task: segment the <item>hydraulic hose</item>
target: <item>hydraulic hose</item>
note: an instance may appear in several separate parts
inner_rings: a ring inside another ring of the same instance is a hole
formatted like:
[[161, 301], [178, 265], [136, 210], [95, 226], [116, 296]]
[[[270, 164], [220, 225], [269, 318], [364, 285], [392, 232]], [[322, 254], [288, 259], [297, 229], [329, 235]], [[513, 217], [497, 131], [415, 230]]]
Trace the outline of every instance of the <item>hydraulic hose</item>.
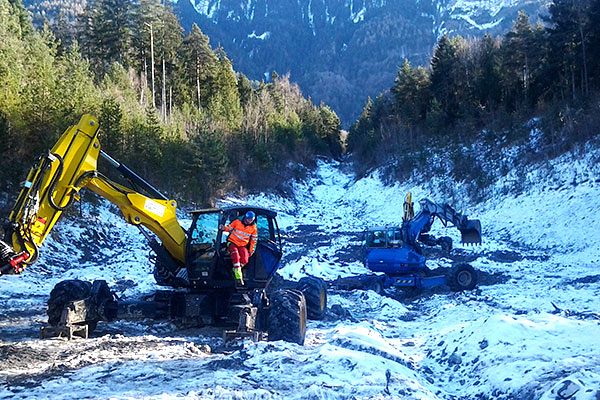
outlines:
[[68, 201], [66, 205], [62, 206], [57, 205], [53, 198], [53, 194], [55, 190], [58, 180], [62, 174], [64, 167], [64, 162], [61, 156], [54, 154], [50, 154], [59, 161], [59, 165], [53, 177], [49, 186], [48, 199], [50, 204], [55, 210], [60, 211], [64, 211], [71, 206], [74, 200], [74, 196], [70, 196]]

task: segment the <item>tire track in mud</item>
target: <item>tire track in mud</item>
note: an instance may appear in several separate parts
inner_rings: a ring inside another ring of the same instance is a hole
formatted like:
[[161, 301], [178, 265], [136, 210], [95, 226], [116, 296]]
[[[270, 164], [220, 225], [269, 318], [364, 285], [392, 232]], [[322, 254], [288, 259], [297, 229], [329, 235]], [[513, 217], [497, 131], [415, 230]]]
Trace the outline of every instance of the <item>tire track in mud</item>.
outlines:
[[121, 363], [129, 361], [140, 361], [164, 359], [204, 359], [212, 353], [211, 346], [207, 344], [194, 343], [188, 339], [165, 338], [144, 336], [140, 337], [127, 337], [120, 335], [104, 335], [86, 340], [77, 340], [67, 341], [63, 339], [59, 339], [28, 341], [5, 344], [0, 344], [0, 380], [8, 389], [18, 392], [28, 388], [39, 386], [41, 382], [68, 375], [73, 372], [94, 364], [107, 363]]

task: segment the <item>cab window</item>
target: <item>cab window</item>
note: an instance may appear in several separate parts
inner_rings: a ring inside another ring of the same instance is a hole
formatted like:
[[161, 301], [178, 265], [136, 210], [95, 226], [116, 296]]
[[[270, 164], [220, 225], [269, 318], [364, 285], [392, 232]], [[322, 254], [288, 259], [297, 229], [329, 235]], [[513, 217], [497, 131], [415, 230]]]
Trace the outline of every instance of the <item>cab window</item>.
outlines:
[[393, 228], [395, 229], [390, 229], [388, 232], [388, 246], [391, 247], [400, 247], [403, 245], [402, 238], [402, 234], [401, 229], [397, 228]]
[[386, 243], [386, 239], [385, 234], [383, 231], [370, 231], [367, 235], [367, 246], [370, 247], [385, 247]]
[[208, 213], [206, 214], [200, 214], [197, 219], [191, 233], [191, 243], [194, 245], [204, 244], [208, 244], [213, 245], [216, 239], [218, 230], [219, 222], [219, 213]]
[[263, 215], [257, 215], [256, 220], [258, 235], [258, 241], [275, 240], [272, 236], [268, 217]]

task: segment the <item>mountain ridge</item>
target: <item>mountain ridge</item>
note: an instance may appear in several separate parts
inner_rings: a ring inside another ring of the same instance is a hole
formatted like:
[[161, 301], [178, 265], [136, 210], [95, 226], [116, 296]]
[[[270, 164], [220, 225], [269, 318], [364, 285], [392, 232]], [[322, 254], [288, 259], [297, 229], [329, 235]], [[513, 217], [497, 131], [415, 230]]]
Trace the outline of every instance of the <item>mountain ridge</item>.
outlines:
[[348, 126], [357, 117], [368, 95], [373, 97], [391, 85], [398, 69], [405, 57], [415, 64], [427, 65], [437, 39], [445, 34], [472, 36], [504, 33], [510, 28], [519, 10], [523, 9], [537, 19], [538, 14], [545, 9], [547, 1], [531, 0], [428, 0], [414, 1], [396, 0], [286, 0], [274, 2], [267, 0], [176, 0], [173, 5], [187, 30], [195, 22], [209, 35], [213, 44], [223, 46], [238, 68], [252, 79], [267, 80], [274, 71], [280, 74], [290, 73], [293, 80], [299, 83], [304, 92], [318, 102], [323, 101], [331, 106]]
[[[525, 10], [535, 21], [548, 4], [547, 0], [275, 0], [172, 0], [172, 5], [184, 28], [189, 31], [195, 23], [210, 37], [213, 47], [222, 46], [233, 62], [236, 69], [254, 80], [269, 81], [273, 72], [283, 75], [288, 73], [315, 102], [323, 102], [332, 106], [347, 127], [357, 118], [368, 96], [374, 97], [391, 86], [399, 67], [405, 58], [414, 64], [427, 65], [437, 40], [444, 34], [476, 37], [488, 33], [494, 35], [503, 33], [510, 29], [519, 10]], [[38, 19], [51, 18], [52, 13], [71, 4], [75, 14], [86, 0], [29, 0], [25, 3]]]

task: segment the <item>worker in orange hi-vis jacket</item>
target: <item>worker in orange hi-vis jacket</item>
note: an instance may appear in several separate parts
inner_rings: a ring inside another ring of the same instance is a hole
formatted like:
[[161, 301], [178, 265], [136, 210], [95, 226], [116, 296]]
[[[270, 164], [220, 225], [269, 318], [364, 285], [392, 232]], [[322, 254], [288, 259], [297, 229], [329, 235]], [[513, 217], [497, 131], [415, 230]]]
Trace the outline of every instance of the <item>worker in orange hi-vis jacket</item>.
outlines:
[[257, 232], [257, 227], [255, 221], [256, 217], [254, 211], [248, 211], [241, 220], [235, 219], [231, 224], [221, 227], [226, 232], [230, 232], [227, 240], [228, 244], [227, 248], [232, 260], [234, 276], [237, 284], [243, 286], [244, 284], [242, 269], [248, 262], [255, 250], [258, 237]]

